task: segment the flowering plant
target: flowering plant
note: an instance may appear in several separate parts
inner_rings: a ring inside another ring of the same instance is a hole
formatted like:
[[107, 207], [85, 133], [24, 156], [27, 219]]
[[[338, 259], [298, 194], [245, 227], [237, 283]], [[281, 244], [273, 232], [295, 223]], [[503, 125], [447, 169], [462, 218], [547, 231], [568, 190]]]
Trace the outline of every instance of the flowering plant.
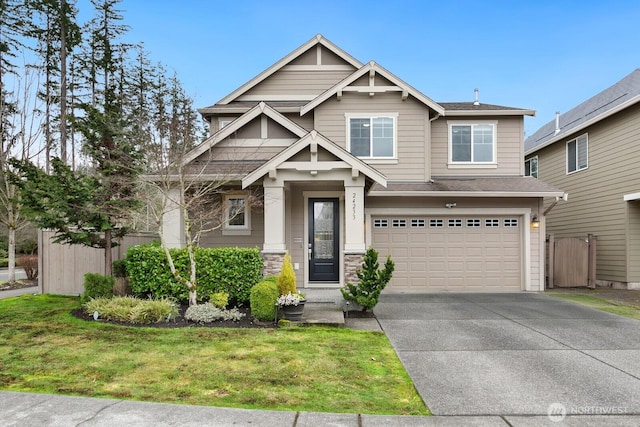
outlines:
[[295, 293], [293, 294], [290, 292], [284, 295], [280, 295], [277, 299], [276, 304], [279, 306], [295, 306], [299, 305], [301, 301], [307, 300], [303, 294]]

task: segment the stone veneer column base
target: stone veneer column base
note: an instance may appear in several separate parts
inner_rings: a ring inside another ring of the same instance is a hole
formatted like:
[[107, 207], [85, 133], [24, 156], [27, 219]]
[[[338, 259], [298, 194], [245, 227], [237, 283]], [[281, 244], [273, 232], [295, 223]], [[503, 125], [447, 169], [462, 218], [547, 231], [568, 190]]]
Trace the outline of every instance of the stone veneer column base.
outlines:
[[285, 252], [279, 253], [263, 253], [262, 254], [264, 265], [262, 273], [263, 273], [263, 276], [275, 275], [279, 275], [281, 271], [284, 258], [286, 253]]
[[358, 270], [362, 269], [362, 265], [364, 258], [365, 253], [349, 253], [344, 255], [344, 274], [345, 284], [348, 283], [357, 284], [359, 280], [356, 273]]

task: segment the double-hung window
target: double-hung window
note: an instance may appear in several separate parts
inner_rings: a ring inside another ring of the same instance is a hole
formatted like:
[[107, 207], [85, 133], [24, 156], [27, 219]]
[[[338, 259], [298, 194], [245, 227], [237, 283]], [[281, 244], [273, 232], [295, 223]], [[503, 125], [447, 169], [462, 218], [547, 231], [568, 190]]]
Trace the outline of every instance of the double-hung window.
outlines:
[[222, 231], [226, 234], [250, 234], [250, 210], [248, 208], [246, 195], [225, 195], [224, 230]]
[[396, 157], [396, 128], [397, 114], [383, 114], [377, 115], [355, 114], [349, 114], [347, 117], [347, 137], [348, 151], [355, 156], [363, 158], [388, 159], [392, 159]]
[[586, 133], [577, 138], [567, 142], [566, 148], [567, 158], [566, 166], [568, 174], [588, 168], [588, 137]]
[[538, 178], [538, 157], [536, 156], [525, 160], [525, 176], [530, 176], [536, 178]]
[[493, 123], [477, 123], [473, 124], [457, 123], [449, 123], [449, 155], [450, 164], [496, 164], [496, 125]]

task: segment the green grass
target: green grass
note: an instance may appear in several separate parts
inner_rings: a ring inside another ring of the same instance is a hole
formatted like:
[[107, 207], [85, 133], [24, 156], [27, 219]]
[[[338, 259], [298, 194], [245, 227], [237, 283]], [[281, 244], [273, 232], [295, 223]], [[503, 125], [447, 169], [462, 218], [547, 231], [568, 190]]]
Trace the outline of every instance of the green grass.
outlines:
[[70, 311], [78, 306], [78, 298], [38, 295], [0, 300], [0, 390], [53, 393], [189, 404], [279, 410], [385, 414], [429, 414], [386, 337], [381, 333], [319, 327], [272, 329], [191, 328], [165, 329], [142, 327], [127, 327], [80, 320], [70, 315]]
[[635, 319], [640, 320], [640, 309], [631, 306], [625, 305], [618, 301], [614, 301], [607, 298], [603, 295], [598, 297], [594, 296], [569, 293], [565, 293], [547, 292], [546, 295], [555, 297], [575, 302], [587, 306], [606, 312]]

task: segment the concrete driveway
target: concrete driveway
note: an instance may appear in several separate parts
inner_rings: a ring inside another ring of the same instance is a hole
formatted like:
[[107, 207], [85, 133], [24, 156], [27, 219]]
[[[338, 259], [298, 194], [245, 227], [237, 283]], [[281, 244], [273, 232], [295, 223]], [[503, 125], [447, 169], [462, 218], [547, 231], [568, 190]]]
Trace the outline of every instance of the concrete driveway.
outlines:
[[546, 415], [564, 410], [568, 414], [640, 414], [640, 321], [620, 317], [540, 294], [516, 293], [502, 294], [383, 294], [374, 312], [426, 404], [435, 415]]

